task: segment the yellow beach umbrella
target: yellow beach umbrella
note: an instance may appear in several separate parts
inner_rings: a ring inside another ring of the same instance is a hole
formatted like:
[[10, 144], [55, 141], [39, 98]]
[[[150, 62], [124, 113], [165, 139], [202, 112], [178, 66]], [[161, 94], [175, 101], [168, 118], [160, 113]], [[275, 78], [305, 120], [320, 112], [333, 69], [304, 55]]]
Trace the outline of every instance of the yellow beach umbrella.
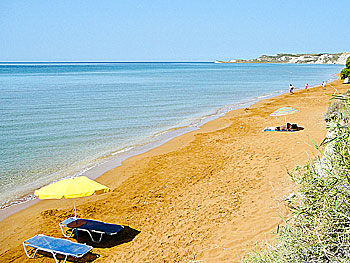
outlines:
[[[41, 188], [33, 193], [40, 199], [59, 199], [66, 198], [66, 199], [82, 197], [90, 196], [94, 194], [100, 194], [105, 193], [111, 191], [108, 187], [94, 181], [84, 176], [69, 178], [51, 184]], [[74, 202], [75, 218], [76, 216], [76, 207]]]

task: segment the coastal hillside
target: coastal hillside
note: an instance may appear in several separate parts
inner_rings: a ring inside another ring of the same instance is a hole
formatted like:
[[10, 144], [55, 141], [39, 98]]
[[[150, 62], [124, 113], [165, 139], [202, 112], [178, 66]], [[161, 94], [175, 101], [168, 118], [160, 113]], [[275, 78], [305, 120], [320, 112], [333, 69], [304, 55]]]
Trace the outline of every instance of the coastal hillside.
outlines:
[[214, 61], [217, 63], [292, 63], [315, 64], [345, 64], [348, 57], [350, 57], [350, 52], [342, 52], [344, 53], [328, 54], [330, 53], [310, 54], [290, 54], [282, 53], [274, 55], [262, 55], [256, 59], [248, 60], [240, 60], [242, 59], [234, 60], [230, 60], [229, 62], [219, 61]]
[[267, 55], [263, 55], [253, 61], [259, 62], [282, 63], [297, 63], [318, 64], [345, 64], [346, 60], [350, 55], [350, 53], [345, 53], [329, 54], [325, 53], [323, 54], [287, 54]]

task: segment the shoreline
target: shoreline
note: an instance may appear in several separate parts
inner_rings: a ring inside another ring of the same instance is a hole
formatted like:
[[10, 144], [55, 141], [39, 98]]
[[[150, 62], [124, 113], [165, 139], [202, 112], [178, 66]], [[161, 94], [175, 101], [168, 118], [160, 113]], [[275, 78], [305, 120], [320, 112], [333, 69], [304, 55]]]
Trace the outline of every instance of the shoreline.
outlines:
[[[261, 100], [247, 108], [230, 111], [222, 117], [206, 123], [199, 129], [177, 137], [158, 147], [123, 161], [122, 165], [111, 170], [99, 177], [97, 181], [110, 187], [112, 191], [106, 194], [77, 199], [78, 216], [125, 225], [138, 232], [127, 242], [112, 246], [94, 248], [93, 252], [101, 255], [93, 262], [155, 262], [172, 260], [181, 262], [196, 259], [206, 262], [236, 262], [259, 243], [272, 238], [271, 230], [275, 230], [282, 221], [278, 215], [287, 216], [288, 212], [284, 204], [284, 197], [296, 189], [285, 171], [301, 165], [318, 154], [309, 138], [320, 144], [326, 132], [323, 116], [328, 107], [330, 97], [334, 92], [334, 87], [341, 92], [349, 88], [338, 79], [324, 88], [316, 87], [305, 90], [297, 90], [294, 95], [284, 94], [272, 98]], [[62, 237], [57, 224], [73, 214], [73, 200], [41, 200], [34, 205], [8, 217], [0, 222], [2, 232], [0, 236], [0, 254], [4, 261], [26, 260], [22, 245], [23, 240], [40, 233], [56, 237]], [[285, 119], [268, 115], [281, 106], [294, 106], [300, 111], [287, 118], [305, 129], [301, 131], [292, 133], [262, 132], [263, 127], [278, 125]], [[49, 262], [53, 258], [43, 257], [44, 262]]]
[[[184, 134], [198, 129], [208, 122], [222, 117], [231, 111], [248, 107], [262, 100], [272, 98], [284, 94], [288, 94], [288, 92], [281, 90], [251, 98], [243, 101], [223, 106], [217, 109], [211, 114], [202, 116], [190, 121], [188, 125], [181, 127], [176, 127], [163, 131], [158, 134], [150, 135], [148, 140], [145, 143], [137, 145], [132, 145], [118, 151], [112, 152], [108, 155], [99, 157], [103, 160], [92, 164], [87, 167], [84, 167], [73, 175], [64, 177], [58, 180], [66, 178], [84, 175], [94, 180], [110, 170], [120, 166], [127, 159], [144, 153], [162, 145], [175, 138]], [[36, 203], [38, 200], [33, 197], [33, 193], [37, 188], [28, 193], [9, 202], [3, 204], [4, 208], [0, 207], [0, 222], [7, 217], [24, 209]], [[337, 74], [332, 74], [330, 78], [325, 82], [328, 83], [332, 82], [337, 79]], [[295, 90], [301, 90], [304, 88], [300, 87]], [[312, 88], [316, 87], [318, 85], [309, 87]]]
[[[143, 133], [143, 120], [148, 118], [142, 118], [135, 127], [140, 126], [139, 130], [135, 129], [131, 129], [133, 136], [127, 135], [127, 129], [125, 129], [119, 134], [115, 134], [114, 138], [109, 138], [105, 128], [99, 127], [99, 116], [92, 120], [96, 122], [97, 130], [103, 130], [101, 136], [94, 137], [84, 136], [86, 132], [78, 133], [82, 140], [91, 143], [95, 143], [94, 138], [99, 141], [96, 148], [90, 149], [86, 147], [89, 143], [72, 143], [86, 148], [78, 151], [79, 147], [65, 147], [65, 137], [59, 138], [54, 144], [48, 143], [43, 144], [53, 147], [52, 158], [46, 162], [42, 162], [46, 157], [41, 154], [45, 151], [34, 150], [35, 145], [31, 146], [32, 150], [25, 148], [23, 153], [34, 161], [22, 161], [26, 158], [20, 158], [21, 154], [12, 153], [5, 156], [5, 161], [3, 165], [5, 169], [3, 189], [1, 195], [1, 203], [6, 207], [10, 206], [8, 200], [15, 204], [19, 201], [26, 201], [33, 198], [32, 194], [34, 190], [57, 180], [83, 174], [88, 170], [93, 167], [99, 166], [112, 156], [115, 157], [115, 153], [120, 150], [124, 151], [135, 146], [147, 144], [149, 141], [153, 141], [154, 136], [171, 128], [188, 125], [192, 126], [192, 120], [197, 120], [206, 115], [218, 115], [218, 109], [221, 113], [244, 106], [236, 103], [249, 100], [242, 98], [248, 95], [252, 98], [260, 99], [260, 95], [278, 95], [272, 92], [287, 92], [284, 88], [283, 79], [274, 77], [280, 75], [271, 73], [272, 82], [269, 84], [256, 81], [247, 81], [247, 87], [250, 92], [245, 94], [245, 84], [233, 80], [228, 91], [225, 86], [217, 85], [219, 92], [223, 94], [229, 91], [227, 98], [219, 102], [207, 95], [203, 96], [208, 103], [206, 103], [207, 107], [196, 109], [191, 107], [187, 107], [191, 117], [186, 118], [183, 112], [178, 114], [176, 109], [171, 115], [171, 119], [175, 120], [150, 129], [148, 129], [149, 133]], [[318, 79], [330, 79], [336, 68], [332, 66], [320, 67], [311, 66], [310, 70], [319, 77], [308, 77], [305, 73], [309, 72], [299, 67], [287, 65], [286, 67], [272, 67], [272, 72], [279, 73], [281, 68], [287, 78], [291, 77], [295, 74], [297, 83], [294, 83], [296, 87], [302, 87], [304, 84], [303, 78], [307, 78], [311, 85], [318, 83]], [[32, 139], [38, 138], [44, 142], [47, 138], [51, 141], [50, 135], [46, 135], [47, 130], [43, 124], [42, 136], [36, 136]], [[21, 149], [22, 142], [19, 139], [18, 143], [8, 148], [13, 150]], [[217, 71], [215, 66], [212, 65], [208, 66], [204, 66], [205, 70], [212, 70]], [[134, 149], [132, 154], [126, 154], [128, 157], [138, 153]], [[94, 179], [102, 174], [92, 173]], [[68, 131], [67, 136], [76, 136], [70, 131]], [[144, 127], [153, 127], [152, 122]], [[20, 136], [21, 131], [17, 130], [18, 134], [13, 137]], [[112, 121], [111, 126], [118, 129]], [[257, 71], [261, 67], [252, 67]], [[219, 83], [215, 81], [213, 86], [215, 91], [215, 85]], [[9, 143], [5, 142], [5, 147], [8, 147]], [[319, 68], [321, 73], [314, 71]], [[38, 146], [44, 146], [38, 141]], [[197, 68], [197, 66], [189, 66], [192, 68]], [[238, 92], [235, 92], [236, 88], [236, 83]], [[220, 68], [218, 72], [223, 72]], [[305, 77], [300, 78], [300, 74]], [[192, 85], [197, 85], [195, 81]], [[115, 119], [119, 121], [119, 116]], [[72, 157], [71, 153], [76, 153]], [[191, 106], [193, 103], [187, 103]], [[27, 131], [23, 129], [22, 133]], [[103, 139], [105, 134], [107, 138]], [[265, 69], [269, 70], [269, 66]], [[196, 102], [192, 105], [196, 106]], [[237, 104], [233, 106], [229, 104]], [[178, 118], [174, 117], [182, 116]], [[112, 132], [118, 132], [118, 130]]]
[[[278, 214], [284, 216], [288, 215], [283, 198], [295, 189], [285, 170], [304, 164], [317, 153], [309, 138], [318, 143], [322, 140], [326, 132], [323, 116], [327, 108], [335, 86], [341, 93], [349, 87], [336, 80], [324, 89], [317, 87], [307, 90], [297, 90], [294, 95], [284, 94], [257, 102], [248, 108], [230, 111], [224, 116], [204, 124], [201, 128], [175, 138], [160, 146], [140, 155], [134, 156], [124, 161], [122, 165], [107, 172], [96, 180], [112, 188], [112, 192], [97, 196], [77, 199], [78, 214], [83, 217], [125, 225], [140, 232], [128, 242], [106, 248], [94, 248], [93, 252], [102, 256], [95, 262], [143, 262], [147, 260], [154, 262], [168, 260], [187, 261], [194, 258], [208, 262], [223, 262], [228, 259], [232, 262], [236, 262], [256, 245], [265, 240], [271, 240], [270, 231], [275, 229], [282, 221]], [[57, 223], [73, 214], [72, 200], [41, 200], [34, 205], [18, 212], [0, 222], [2, 233], [0, 237], [0, 254], [3, 259], [10, 261], [15, 259], [26, 261], [21, 242], [35, 234], [41, 233], [57, 237], [61, 237]], [[291, 133], [269, 133], [260, 131], [266, 126], [277, 125], [283, 122], [283, 118], [269, 117], [269, 113], [282, 106], [295, 106], [300, 112], [287, 118], [304, 127], [303, 131]], [[43, 260], [50, 261], [51, 257]]]
[[[285, 93], [282, 91], [281, 91], [270, 94], [264, 94], [258, 97], [255, 97], [248, 100], [224, 106], [215, 110], [213, 114], [206, 115], [194, 120], [187, 126], [171, 128], [162, 132], [158, 135], [152, 135], [151, 138], [158, 138], [155, 140], [150, 140], [146, 143], [134, 146], [126, 147], [126, 150], [122, 150], [110, 153], [107, 157], [101, 157], [102, 161], [96, 163], [84, 168], [78, 172], [71, 176], [67, 176], [51, 182], [52, 183], [59, 180], [72, 177], [84, 175], [93, 180], [95, 180], [107, 172], [122, 165], [122, 162], [133, 157], [144, 153], [160, 146], [177, 137], [192, 131], [198, 130], [202, 126], [209, 122], [220, 118], [231, 111], [248, 107], [262, 100], [275, 97]], [[0, 222], [11, 215], [31, 206], [39, 201], [39, 200], [33, 197], [33, 192], [40, 188], [36, 188], [29, 193], [2, 205], [4, 208], [0, 207]]]

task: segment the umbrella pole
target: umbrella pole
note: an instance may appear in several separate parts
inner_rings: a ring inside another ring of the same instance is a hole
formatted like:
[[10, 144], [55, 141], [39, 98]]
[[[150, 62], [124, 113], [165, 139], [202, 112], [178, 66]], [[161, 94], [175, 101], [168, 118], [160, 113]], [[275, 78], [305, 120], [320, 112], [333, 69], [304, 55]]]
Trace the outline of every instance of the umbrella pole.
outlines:
[[286, 116], [285, 114], [285, 119], [286, 127], [286, 131], [288, 131], [287, 120], [286, 121]]
[[74, 198], [74, 206], [75, 218], [77, 218], [76, 207], [76, 203]]

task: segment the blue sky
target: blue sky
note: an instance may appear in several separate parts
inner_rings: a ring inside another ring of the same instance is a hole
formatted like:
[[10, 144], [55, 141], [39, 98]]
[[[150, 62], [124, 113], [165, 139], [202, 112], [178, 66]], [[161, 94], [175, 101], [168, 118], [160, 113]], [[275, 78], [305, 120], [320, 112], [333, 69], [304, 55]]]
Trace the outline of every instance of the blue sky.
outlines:
[[0, 61], [212, 61], [216, 59], [253, 58], [262, 54], [289, 53], [313, 53], [350, 51], [349, 16], [349, 0], [338, 0], [328, 1], [316, 0], [292, 1], [276, 0], [272, 1], [254, 0], [138, 0], [0, 0]]

